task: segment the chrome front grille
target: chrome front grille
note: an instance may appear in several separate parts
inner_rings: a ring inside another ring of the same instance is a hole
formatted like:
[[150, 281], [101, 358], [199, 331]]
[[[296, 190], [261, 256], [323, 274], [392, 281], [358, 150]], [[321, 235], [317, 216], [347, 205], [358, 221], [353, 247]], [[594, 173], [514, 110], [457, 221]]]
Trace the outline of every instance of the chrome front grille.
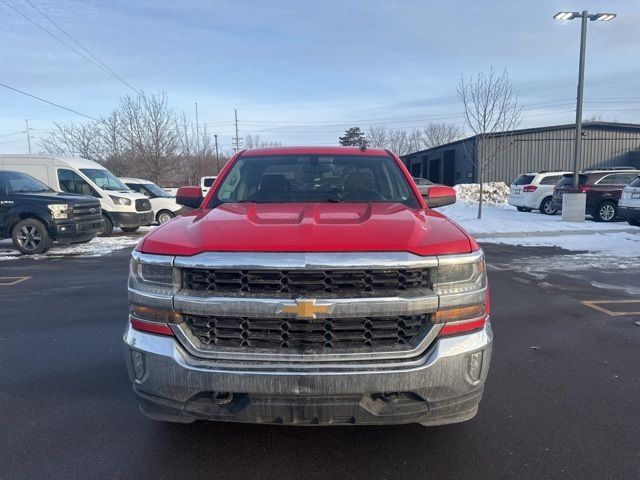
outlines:
[[292, 353], [301, 353], [348, 349], [369, 349], [373, 351], [380, 348], [395, 350], [415, 346], [432, 327], [428, 314], [381, 317], [345, 318], [328, 318], [308, 320], [284, 318], [259, 318], [187, 315], [185, 321], [192, 334], [207, 348], [223, 347], [234, 349], [266, 349]]
[[183, 272], [183, 287], [188, 290], [199, 292], [210, 292], [248, 294], [267, 294], [271, 293], [300, 295], [317, 293], [354, 295], [381, 294], [387, 295], [415, 291], [429, 287], [429, 270], [425, 268], [401, 269], [356, 269], [324, 270], [258, 270], [185, 268]]

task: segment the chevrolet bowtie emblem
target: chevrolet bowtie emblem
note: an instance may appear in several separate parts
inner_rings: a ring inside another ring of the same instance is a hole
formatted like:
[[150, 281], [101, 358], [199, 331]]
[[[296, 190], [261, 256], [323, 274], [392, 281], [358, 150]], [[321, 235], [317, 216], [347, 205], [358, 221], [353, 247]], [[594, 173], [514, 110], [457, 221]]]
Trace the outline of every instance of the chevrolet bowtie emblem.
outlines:
[[311, 319], [315, 319], [317, 314], [327, 313], [331, 304], [316, 305], [316, 299], [310, 300], [297, 300], [295, 305], [289, 305], [283, 306], [282, 313], [293, 314], [298, 318]]

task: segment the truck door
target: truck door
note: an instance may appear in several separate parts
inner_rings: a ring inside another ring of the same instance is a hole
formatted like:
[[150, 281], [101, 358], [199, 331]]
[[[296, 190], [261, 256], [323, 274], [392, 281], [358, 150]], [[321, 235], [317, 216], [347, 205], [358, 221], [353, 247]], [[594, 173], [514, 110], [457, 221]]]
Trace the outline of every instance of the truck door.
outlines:
[[0, 238], [2, 238], [5, 233], [5, 227], [6, 229], [8, 218], [7, 220], [9, 210], [15, 203], [8, 197], [7, 190], [4, 180], [0, 174]]

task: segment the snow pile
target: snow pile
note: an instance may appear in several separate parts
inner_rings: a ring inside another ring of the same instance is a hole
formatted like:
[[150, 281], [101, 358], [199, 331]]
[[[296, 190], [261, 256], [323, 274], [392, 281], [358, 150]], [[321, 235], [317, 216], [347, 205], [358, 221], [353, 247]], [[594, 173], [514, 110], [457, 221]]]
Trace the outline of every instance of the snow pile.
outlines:
[[[490, 182], [488, 183], [484, 183], [483, 202], [494, 204], [506, 204], [510, 189], [504, 182]], [[457, 197], [457, 201], [467, 203], [479, 203], [480, 184], [459, 184], [454, 186]]]
[[87, 243], [81, 244], [61, 244], [55, 243], [50, 250], [40, 255], [23, 255], [13, 247], [11, 240], [0, 241], [0, 261], [21, 259], [19, 258], [32, 259], [57, 258], [72, 256], [94, 257], [103, 256], [120, 249], [133, 247], [150, 231], [156, 227], [141, 227], [138, 231], [131, 233], [126, 233], [122, 232], [116, 233], [109, 237], [96, 237]]

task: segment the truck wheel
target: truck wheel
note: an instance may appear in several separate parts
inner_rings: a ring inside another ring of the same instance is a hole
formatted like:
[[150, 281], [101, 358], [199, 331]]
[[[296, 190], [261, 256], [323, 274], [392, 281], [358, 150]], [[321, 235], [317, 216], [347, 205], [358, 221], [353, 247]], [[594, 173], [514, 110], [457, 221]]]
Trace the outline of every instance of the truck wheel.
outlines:
[[615, 203], [609, 201], [605, 201], [600, 204], [597, 208], [595, 212], [594, 219], [600, 222], [609, 222], [613, 221], [616, 217], [617, 213], [617, 207]]
[[524, 207], [517, 207], [517, 210], [520, 212], [531, 212], [532, 210], [532, 209]]
[[540, 212], [549, 215], [555, 215], [557, 212], [557, 210], [551, 206], [552, 198], [550, 197], [546, 197], [541, 204], [540, 208]]
[[29, 218], [18, 222], [13, 229], [12, 234], [12, 239], [15, 246], [21, 253], [26, 255], [35, 254], [40, 254], [46, 252], [50, 247], [53, 241], [49, 235], [44, 224], [38, 220]]
[[163, 224], [169, 221], [174, 218], [174, 214], [171, 212], [167, 210], [163, 210], [159, 212], [157, 216], [157, 220], [159, 224]]
[[131, 233], [136, 231], [139, 229], [139, 225], [138, 227], [121, 227], [121, 230], [127, 233]]
[[107, 237], [111, 235], [113, 231], [114, 226], [112, 222], [107, 216], [103, 214], [102, 219], [103, 217], [104, 224], [103, 228], [99, 231], [98, 232], [97, 236], [102, 237]]

